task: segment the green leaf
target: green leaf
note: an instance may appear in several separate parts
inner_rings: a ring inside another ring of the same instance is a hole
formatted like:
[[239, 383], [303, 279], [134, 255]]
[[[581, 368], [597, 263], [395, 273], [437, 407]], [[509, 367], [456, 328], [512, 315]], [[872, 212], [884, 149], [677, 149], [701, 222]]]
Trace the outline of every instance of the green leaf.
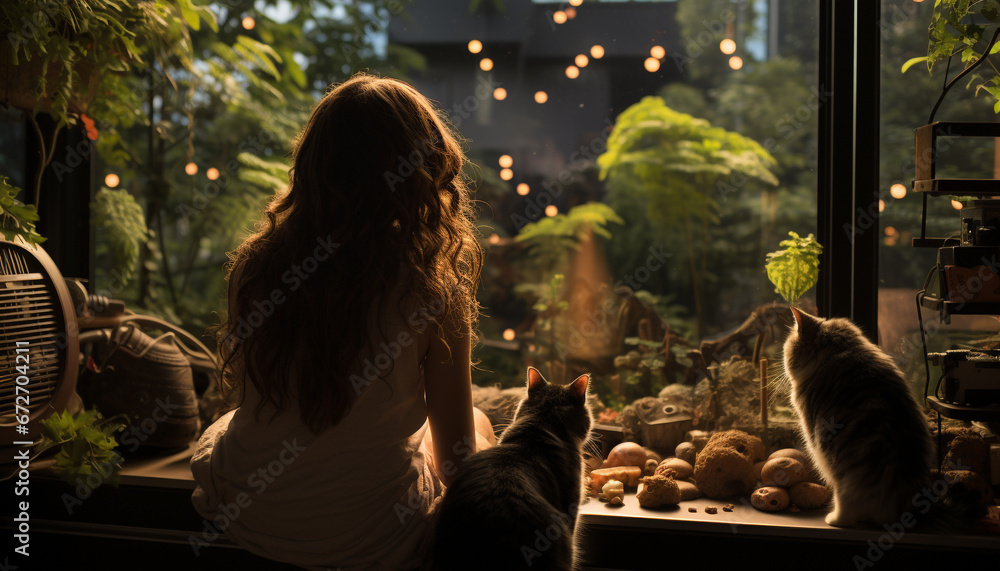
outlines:
[[815, 285], [818, 280], [819, 255], [822, 251], [822, 246], [816, 241], [814, 235], [810, 234], [805, 238], [801, 238], [794, 232], [788, 232], [792, 239], [780, 241], [780, 245], [786, 249], [767, 254], [766, 272], [769, 279], [775, 286], [775, 292], [782, 296], [788, 304], [794, 305], [803, 294]]
[[918, 57], [915, 57], [908, 60], [904, 63], [900, 72], [904, 73], [911, 67], [917, 63], [926, 62], [930, 60], [929, 56], [922, 56]]

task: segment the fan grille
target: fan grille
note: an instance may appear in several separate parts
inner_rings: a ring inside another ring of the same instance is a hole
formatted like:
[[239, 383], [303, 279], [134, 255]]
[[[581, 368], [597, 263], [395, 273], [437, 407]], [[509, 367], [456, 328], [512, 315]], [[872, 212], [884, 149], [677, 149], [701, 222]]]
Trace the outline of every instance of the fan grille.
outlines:
[[[24, 401], [18, 402], [17, 396], [27, 396], [29, 416], [34, 417], [37, 411], [48, 404], [53, 396], [60, 377], [60, 348], [61, 320], [55, 291], [50, 287], [34, 260], [26, 258], [15, 249], [0, 248], [0, 358], [4, 364], [0, 371], [0, 424], [13, 424], [17, 404], [24, 406]], [[28, 382], [18, 391], [17, 380], [24, 370], [26, 354]]]

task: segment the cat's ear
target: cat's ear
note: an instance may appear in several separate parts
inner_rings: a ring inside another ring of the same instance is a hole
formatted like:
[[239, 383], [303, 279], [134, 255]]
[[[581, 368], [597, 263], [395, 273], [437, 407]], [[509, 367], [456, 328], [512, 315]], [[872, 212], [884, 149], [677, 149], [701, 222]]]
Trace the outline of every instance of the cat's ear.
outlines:
[[539, 371], [533, 367], [528, 367], [527, 376], [528, 386], [528, 390], [531, 391], [545, 384], [546, 382]]
[[587, 394], [590, 378], [590, 374], [583, 374], [573, 381], [569, 386], [572, 394], [582, 399], [585, 399]]
[[795, 321], [796, 329], [801, 330], [803, 325], [802, 320], [802, 314], [797, 308], [791, 307], [790, 309]]
[[796, 330], [801, 333], [807, 330], [815, 330], [822, 320], [793, 307], [791, 311], [795, 319], [796, 325]]

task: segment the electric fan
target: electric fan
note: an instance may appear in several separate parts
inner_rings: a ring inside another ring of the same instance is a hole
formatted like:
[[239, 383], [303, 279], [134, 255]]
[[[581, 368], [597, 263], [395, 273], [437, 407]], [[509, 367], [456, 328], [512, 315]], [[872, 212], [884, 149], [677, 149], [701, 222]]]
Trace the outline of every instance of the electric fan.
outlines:
[[79, 361], [79, 334], [76, 316], [68, 289], [58, 268], [40, 246], [28, 244], [18, 237], [13, 241], [6, 241], [0, 235], [0, 447], [7, 447], [18, 441], [36, 441], [39, 436], [39, 423], [53, 413], [64, 409], [75, 388]]

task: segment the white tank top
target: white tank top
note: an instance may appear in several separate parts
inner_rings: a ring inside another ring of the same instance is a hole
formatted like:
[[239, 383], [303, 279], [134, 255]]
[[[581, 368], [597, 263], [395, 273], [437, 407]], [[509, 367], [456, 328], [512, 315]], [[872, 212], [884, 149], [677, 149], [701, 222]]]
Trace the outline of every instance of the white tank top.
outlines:
[[[391, 372], [365, 386], [349, 412], [338, 424], [315, 436], [301, 421], [297, 405], [269, 420], [274, 409], [266, 405], [256, 423], [253, 413], [260, 397], [249, 384], [243, 406], [221, 418], [204, 432], [191, 465], [197, 487], [191, 499], [200, 515], [225, 529], [230, 538], [257, 555], [310, 568], [352, 570], [391, 570], [419, 568], [426, 563], [431, 535], [431, 518], [444, 488], [428, 465], [420, 445], [428, 426], [421, 362], [416, 337], [391, 304], [385, 330], [390, 343], [384, 348], [376, 343], [371, 365], [388, 372], [387, 361], [392, 363]], [[367, 363], [362, 362], [361, 379]]]

